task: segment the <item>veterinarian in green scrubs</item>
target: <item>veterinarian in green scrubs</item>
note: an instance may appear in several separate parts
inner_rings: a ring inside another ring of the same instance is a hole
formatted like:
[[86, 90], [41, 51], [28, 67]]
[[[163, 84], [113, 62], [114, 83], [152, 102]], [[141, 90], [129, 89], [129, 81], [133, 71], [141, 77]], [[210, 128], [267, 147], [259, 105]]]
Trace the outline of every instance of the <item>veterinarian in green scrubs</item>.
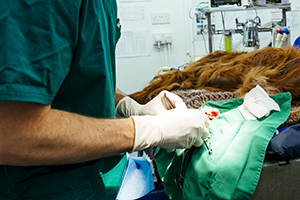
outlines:
[[[45, 1], [35, 0], [1, 0], [0, 13], [0, 30], [1, 34], [0, 41], [0, 101], [14, 101], [31, 102], [48, 105], [53, 108], [93, 117], [104, 118], [114, 118], [115, 64], [115, 48], [120, 32], [117, 26], [117, 8], [116, 1], [106, 0], [49, 0]], [[21, 167], [0, 165], [0, 200], [13, 199], [64, 199], [114, 199], [118, 190], [120, 182], [126, 163], [126, 159], [123, 154], [107, 158], [75, 164], [63, 165]]]
[[[117, 91], [115, 85], [115, 47], [121, 33], [118, 25], [116, 0], [0, 0], [0, 149], [0, 199], [70, 200], [81, 199], [115, 199], [127, 161], [124, 152], [139, 151], [149, 147], [158, 146], [164, 148], [187, 148], [202, 141], [202, 136], [208, 135], [208, 119], [204, 113], [194, 109], [187, 109], [181, 98], [166, 91], [145, 106], [141, 105]], [[177, 108], [168, 111], [161, 101], [166, 92]], [[147, 116], [138, 116], [124, 115], [138, 110], [142, 112], [134, 114]], [[115, 119], [115, 112], [122, 113], [123, 118]]]

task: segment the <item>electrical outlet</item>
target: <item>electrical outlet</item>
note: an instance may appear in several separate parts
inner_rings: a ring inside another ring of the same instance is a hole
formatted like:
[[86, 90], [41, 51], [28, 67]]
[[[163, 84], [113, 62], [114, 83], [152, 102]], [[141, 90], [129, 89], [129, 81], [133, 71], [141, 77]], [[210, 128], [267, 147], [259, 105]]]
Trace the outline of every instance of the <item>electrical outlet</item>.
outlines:
[[168, 24], [172, 23], [170, 21], [170, 14], [169, 12], [166, 12], [162, 13], [152, 13], [152, 24]]
[[165, 35], [165, 41], [167, 44], [171, 44], [172, 42], [172, 36], [170, 34], [166, 34], [168, 35]]
[[156, 42], [160, 40], [160, 44], [163, 45], [167, 44], [167, 42], [172, 43], [172, 36], [171, 32], [162, 32], [164, 33], [159, 32], [157, 33], [153, 33], [153, 44], [156, 46], [158, 42]]
[[164, 35], [164, 33], [157, 33], [153, 34], [153, 44], [156, 45], [159, 43], [157, 42], [160, 38], [161, 41], [160, 42], [161, 45], [165, 44]]

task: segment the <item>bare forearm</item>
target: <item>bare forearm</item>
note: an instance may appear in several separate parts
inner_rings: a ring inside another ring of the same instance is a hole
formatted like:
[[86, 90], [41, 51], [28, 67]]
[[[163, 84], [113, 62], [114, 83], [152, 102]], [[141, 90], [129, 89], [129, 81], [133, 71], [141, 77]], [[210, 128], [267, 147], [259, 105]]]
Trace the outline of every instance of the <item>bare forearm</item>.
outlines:
[[17, 112], [5, 119], [0, 112], [0, 126], [1, 130], [0, 137], [0, 164], [21, 165], [50, 165], [76, 163], [100, 158], [118, 154], [132, 149], [134, 141], [134, 129], [132, 119], [98, 119], [86, 117], [72, 113], [51, 109], [46, 110], [38, 108], [34, 112], [24, 113], [16, 120], [14, 116]]

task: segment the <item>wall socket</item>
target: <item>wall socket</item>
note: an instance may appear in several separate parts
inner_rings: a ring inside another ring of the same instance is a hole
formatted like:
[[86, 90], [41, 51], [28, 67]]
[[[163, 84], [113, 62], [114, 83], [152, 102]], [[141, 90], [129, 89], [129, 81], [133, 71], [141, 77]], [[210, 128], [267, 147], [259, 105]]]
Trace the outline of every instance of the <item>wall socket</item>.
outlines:
[[153, 43], [155, 46], [158, 45], [157, 42], [157, 38], [160, 38], [161, 40], [160, 44], [163, 45], [167, 44], [166, 38], [169, 39], [171, 39], [170, 45], [172, 42], [172, 34], [170, 33], [154, 33], [153, 36]]
[[170, 13], [168, 12], [163, 12], [159, 13], [153, 13], [151, 14], [152, 20], [152, 24], [169, 24], [171, 23], [170, 18]]

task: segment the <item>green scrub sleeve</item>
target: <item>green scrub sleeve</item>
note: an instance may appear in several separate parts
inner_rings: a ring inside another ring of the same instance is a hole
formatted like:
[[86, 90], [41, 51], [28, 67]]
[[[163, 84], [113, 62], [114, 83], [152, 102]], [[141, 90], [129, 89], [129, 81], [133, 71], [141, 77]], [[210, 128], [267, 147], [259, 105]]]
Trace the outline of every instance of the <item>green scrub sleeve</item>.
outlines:
[[0, 100], [23, 101], [35, 102], [45, 104], [51, 104], [53, 99], [60, 87], [69, 71], [69, 67], [72, 60], [73, 51], [75, 50], [78, 34], [78, 24], [80, 5], [80, 1], [73, 1], [69, 0], [59, 1], [41, 1], [33, 0], [29, 1], [17, 0], [10, 0], [8, 1], [1, 1], [0, 12], [0, 70]]

